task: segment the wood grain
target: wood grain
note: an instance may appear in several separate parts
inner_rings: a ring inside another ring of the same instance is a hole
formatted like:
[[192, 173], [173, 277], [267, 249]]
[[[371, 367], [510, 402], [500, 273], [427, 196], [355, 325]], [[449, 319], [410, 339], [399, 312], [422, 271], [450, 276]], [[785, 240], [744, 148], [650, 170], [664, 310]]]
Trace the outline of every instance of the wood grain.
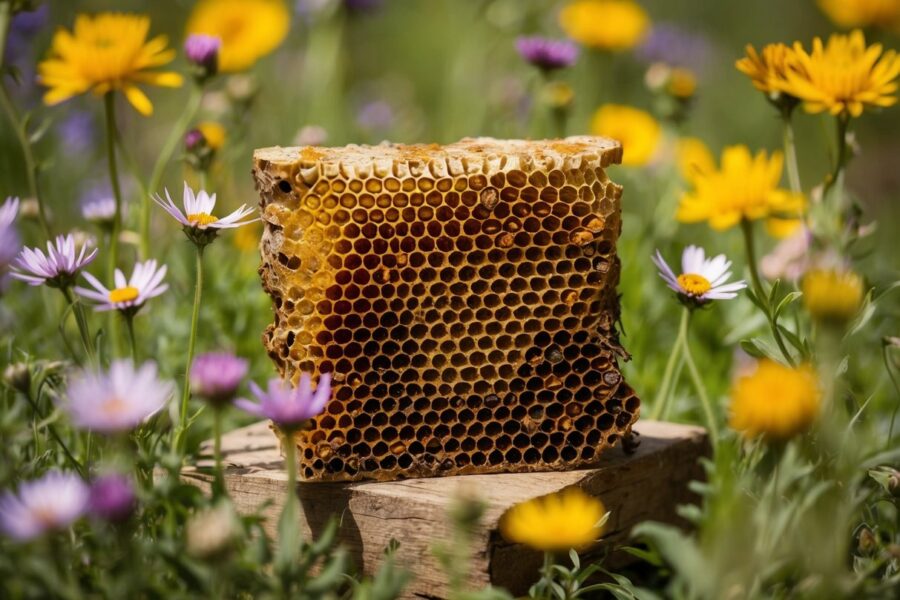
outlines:
[[[446, 582], [431, 551], [435, 541], [450, 538], [447, 510], [459, 495], [476, 496], [486, 503], [487, 509], [476, 536], [471, 581], [473, 588], [491, 583], [522, 594], [533, 581], [540, 563], [540, 555], [504, 541], [496, 531], [500, 516], [513, 504], [575, 485], [602, 499], [611, 514], [603, 544], [618, 544], [625, 541], [633, 525], [648, 519], [680, 524], [675, 507], [693, 500], [687, 482], [704, 478], [698, 459], [709, 454], [708, 438], [703, 428], [644, 420], [635, 425], [642, 442], [632, 455], [617, 448], [607, 451], [599, 468], [562, 472], [471, 475], [383, 482], [327, 483], [300, 482], [297, 492], [305, 512], [300, 526], [304, 536], [318, 535], [333, 514], [340, 518], [340, 539], [362, 571], [371, 574], [382, 560], [384, 549], [392, 538], [400, 542], [399, 562], [413, 571], [415, 578], [407, 590], [407, 597], [446, 597]], [[286, 491], [287, 479], [277, 439], [264, 421], [229, 433], [222, 438], [226, 486], [240, 513], [260, 512], [267, 517], [266, 530], [273, 536]], [[184, 470], [184, 479], [208, 490], [211, 478], [207, 464]]]

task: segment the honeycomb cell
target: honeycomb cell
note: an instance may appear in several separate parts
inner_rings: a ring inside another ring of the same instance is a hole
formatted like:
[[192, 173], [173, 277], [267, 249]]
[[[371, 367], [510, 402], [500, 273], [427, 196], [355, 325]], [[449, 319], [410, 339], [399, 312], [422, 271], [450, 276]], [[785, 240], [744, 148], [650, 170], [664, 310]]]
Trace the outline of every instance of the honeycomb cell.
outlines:
[[333, 396], [325, 411], [295, 436], [303, 479], [314, 481], [403, 478], [484, 472], [558, 470], [594, 465], [604, 450], [626, 436], [640, 412], [640, 400], [622, 380], [616, 357], [623, 355], [615, 328], [618, 316], [616, 241], [621, 227], [621, 188], [609, 180], [603, 169], [621, 159], [619, 144], [602, 138], [577, 137], [535, 142], [471, 139], [447, 146], [352, 146], [330, 149], [273, 148], [256, 151], [254, 173], [264, 215], [261, 277], [275, 307], [275, 319], [262, 337], [269, 354], [282, 374], [296, 380], [302, 370], [333, 373]]

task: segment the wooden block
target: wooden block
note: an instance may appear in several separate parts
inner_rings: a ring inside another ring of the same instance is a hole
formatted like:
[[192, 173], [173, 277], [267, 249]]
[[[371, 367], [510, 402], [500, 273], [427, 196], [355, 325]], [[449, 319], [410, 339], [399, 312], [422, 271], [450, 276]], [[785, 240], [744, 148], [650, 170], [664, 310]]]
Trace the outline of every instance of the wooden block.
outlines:
[[[504, 541], [497, 532], [499, 517], [513, 504], [575, 485], [602, 499], [611, 514], [603, 544], [623, 543], [634, 525], [647, 519], [680, 524], [675, 507], [693, 500], [687, 482], [704, 478], [698, 458], [709, 454], [708, 438], [703, 428], [645, 420], [635, 424], [642, 443], [632, 455], [618, 448], [605, 452], [600, 467], [574, 471], [456, 476], [383, 482], [325, 483], [300, 482], [297, 490], [304, 510], [303, 535], [319, 535], [331, 515], [339, 515], [341, 522], [339, 538], [363, 572], [372, 574], [382, 559], [384, 549], [392, 538], [400, 542], [399, 563], [412, 570], [415, 578], [406, 590], [407, 597], [446, 597], [446, 582], [431, 551], [434, 541], [449, 538], [448, 508], [460, 494], [474, 495], [486, 502], [487, 510], [476, 537], [471, 583], [474, 588], [490, 583], [504, 587], [519, 595], [535, 580], [541, 557], [536, 553]], [[273, 537], [285, 495], [287, 478], [276, 438], [265, 421], [226, 434], [223, 439], [226, 487], [240, 513], [254, 512], [266, 502], [267, 530]], [[208, 490], [211, 478], [207, 469], [185, 469], [183, 478]]]

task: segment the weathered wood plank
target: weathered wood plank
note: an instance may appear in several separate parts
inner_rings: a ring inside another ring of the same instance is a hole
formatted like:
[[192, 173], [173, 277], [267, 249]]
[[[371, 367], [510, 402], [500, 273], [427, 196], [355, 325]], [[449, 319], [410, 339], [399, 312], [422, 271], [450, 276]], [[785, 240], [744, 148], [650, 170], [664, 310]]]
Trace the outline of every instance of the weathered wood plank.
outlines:
[[[329, 483], [299, 483], [298, 494], [304, 509], [303, 535], [318, 535], [332, 514], [341, 516], [340, 539], [364, 573], [375, 571], [391, 538], [400, 541], [399, 561], [414, 572], [415, 580], [408, 589], [409, 597], [444, 597], [447, 585], [430, 550], [435, 541], [450, 537], [447, 509], [460, 494], [479, 497], [488, 507], [477, 535], [471, 585], [479, 587], [491, 582], [521, 594], [534, 579], [541, 557], [518, 546], [505, 543], [496, 530], [501, 515], [513, 504], [575, 485], [602, 499], [611, 514], [604, 543], [622, 543], [634, 525], [646, 519], [677, 523], [676, 506], [691, 500], [687, 482], [704, 477], [698, 459], [708, 453], [708, 440], [703, 428], [642, 420], [635, 427], [643, 440], [635, 453], [626, 455], [620, 448], [607, 451], [600, 468], [563, 472], [476, 475], [383, 482]], [[286, 476], [276, 438], [264, 422], [233, 431], [223, 437], [226, 487], [240, 512], [254, 512], [266, 502], [271, 502], [262, 512], [268, 517], [266, 527], [273, 536], [286, 491]], [[184, 478], [208, 490], [210, 475], [202, 463], [199, 468], [184, 470]]]

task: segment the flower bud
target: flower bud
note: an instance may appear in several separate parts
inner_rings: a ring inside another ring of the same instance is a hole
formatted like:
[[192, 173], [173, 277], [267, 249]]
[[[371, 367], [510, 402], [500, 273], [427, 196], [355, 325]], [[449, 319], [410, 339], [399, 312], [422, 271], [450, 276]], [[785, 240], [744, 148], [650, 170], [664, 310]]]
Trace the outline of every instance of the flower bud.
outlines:
[[195, 77], [199, 80], [204, 80], [213, 76], [218, 72], [218, 66], [219, 54], [222, 42], [219, 37], [210, 36], [202, 34], [193, 34], [187, 37], [185, 44], [184, 49], [187, 60], [192, 65]]
[[30, 394], [31, 376], [30, 371], [27, 364], [19, 362], [8, 365], [4, 371], [3, 376], [4, 382], [11, 387], [24, 394]]
[[230, 550], [240, 534], [237, 516], [230, 502], [223, 501], [212, 507], [199, 512], [192, 516], [186, 525], [187, 553], [193, 557], [203, 559], [211, 559], [222, 556]]
[[110, 474], [99, 477], [91, 484], [89, 506], [91, 513], [98, 518], [111, 522], [122, 522], [126, 520], [134, 513], [136, 506], [136, 498], [132, 482], [128, 477], [118, 474]]

